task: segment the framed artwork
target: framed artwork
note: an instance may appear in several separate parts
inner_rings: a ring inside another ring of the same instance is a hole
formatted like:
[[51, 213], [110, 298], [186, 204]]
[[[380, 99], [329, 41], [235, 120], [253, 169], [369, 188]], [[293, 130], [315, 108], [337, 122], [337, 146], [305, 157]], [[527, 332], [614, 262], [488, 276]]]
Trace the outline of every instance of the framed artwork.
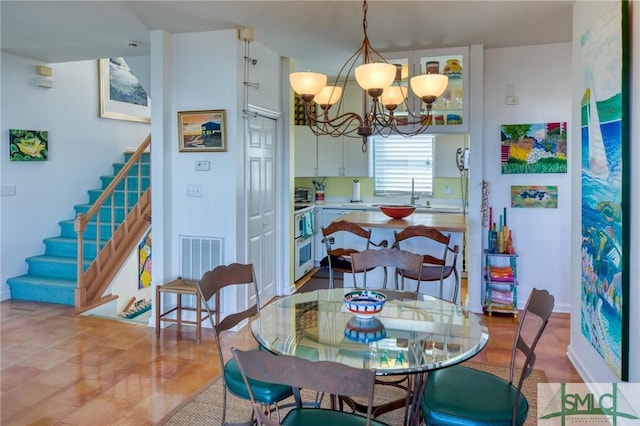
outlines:
[[629, 193], [630, 179], [629, 82], [630, 51], [629, 46], [629, 5], [627, 1], [613, 2], [609, 13], [605, 13], [580, 37], [581, 105], [581, 175], [582, 197], [581, 304], [581, 330], [583, 335], [617, 377], [623, 381], [628, 380], [629, 346], [629, 237], [630, 229]]
[[151, 285], [152, 274], [151, 255], [151, 247], [152, 235], [150, 229], [145, 236], [139, 244], [139, 284], [138, 288], [140, 289], [148, 287]]
[[146, 123], [150, 123], [150, 98], [123, 58], [98, 59], [100, 117]]
[[518, 208], [557, 208], [558, 196], [558, 187], [553, 185], [543, 186], [525, 185], [527, 186], [511, 186], [511, 207]]
[[10, 161], [44, 161], [48, 160], [48, 151], [49, 147], [48, 140], [48, 131], [34, 130], [9, 129], [9, 155]]
[[534, 123], [501, 125], [501, 168], [502, 174], [532, 173], [567, 173], [567, 122], [555, 122], [553, 123]]
[[179, 152], [221, 152], [226, 151], [226, 121], [225, 110], [204, 110], [202, 111], [190, 111], [178, 112], [179, 146]]

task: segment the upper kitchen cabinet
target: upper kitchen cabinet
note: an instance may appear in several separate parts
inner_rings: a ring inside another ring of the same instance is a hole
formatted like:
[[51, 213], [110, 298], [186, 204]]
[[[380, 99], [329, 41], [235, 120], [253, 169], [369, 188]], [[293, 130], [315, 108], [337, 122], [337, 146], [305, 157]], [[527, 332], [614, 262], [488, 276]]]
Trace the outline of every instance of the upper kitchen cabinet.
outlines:
[[303, 177], [318, 176], [317, 151], [317, 137], [307, 125], [294, 125], [294, 172], [296, 177]]
[[[468, 131], [468, 109], [469, 102], [465, 98], [469, 91], [468, 47], [462, 47], [386, 53], [385, 56], [388, 62], [400, 65], [402, 70], [402, 81], [408, 88], [411, 77], [426, 73], [440, 73], [448, 76], [448, 86], [442, 95], [438, 97], [433, 105], [431, 123], [428, 133], [464, 133]], [[426, 114], [426, 105], [409, 90], [407, 105], [414, 116]], [[407, 119], [407, 114], [403, 107], [398, 109], [395, 114], [398, 120]], [[411, 129], [412, 125], [407, 125], [407, 132]], [[410, 116], [408, 121], [412, 120]]]
[[318, 141], [317, 165], [318, 175], [323, 176], [363, 177], [370, 176], [369, 167], [369, 152], [362, 152], [362, 138], [319, 136]]

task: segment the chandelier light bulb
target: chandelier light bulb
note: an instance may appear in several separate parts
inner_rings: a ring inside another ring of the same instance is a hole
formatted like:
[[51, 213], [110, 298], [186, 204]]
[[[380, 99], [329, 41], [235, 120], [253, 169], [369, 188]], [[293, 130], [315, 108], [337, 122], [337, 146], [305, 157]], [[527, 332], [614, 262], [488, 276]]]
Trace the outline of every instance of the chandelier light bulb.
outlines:
[[424, 100], [433, 98], [432, 103], [435, 98], [443, 93], [448, 84], [448, 77], [441, 74], [424, 74], [419, 76], [411, 77], [410, 82], [411, 88], [418, 97]]
[[304, 98], [306, 97], [310, 97], [309, 101], [325, 87], [327, 83], [327, 76], [324, 74], [309, 72], [296, 72], [290, 74], [289, 78], [292, 89]]
[[372, 89], [385, 89], [392, 85], [396, 77], [396, 65], [385, 63], [366, 63], [355, 68], [355, 77], [357, 82], [362, 89], [368, 91]]
[[316, 94], [313, 100], [318, 104], [322, 106], [330, 106], [334, 104], [340, 100], [343, 92], [343, 88], [336, 86], [326, 86], [317, 94]]
[[391, 87], [385, 88], [380, 98], [382, 103], [387, 109], [391, 110], [396, 108], [399, 104], [403, 103], [407, 96], [407, 88], [400, 86], [389, 86]]

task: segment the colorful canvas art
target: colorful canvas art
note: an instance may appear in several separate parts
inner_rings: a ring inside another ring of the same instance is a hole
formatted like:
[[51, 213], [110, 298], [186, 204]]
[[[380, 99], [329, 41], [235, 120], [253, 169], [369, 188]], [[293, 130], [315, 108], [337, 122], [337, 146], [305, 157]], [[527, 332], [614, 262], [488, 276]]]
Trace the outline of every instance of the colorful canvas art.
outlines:
[[554, 122], [551, 123], [501, 125], [501, 166], [502, 174], [533, 173], [567, 173], [567, 122]]
[[624, 153], [629, 140], [624, 118], [628, 112], [624, 106], [623, 44], [622, 25], [625, 3], [616, 3], [609, 14], [602, 16], [581, 38], [581, 70], [582, 74], [581, 127], [582, 158], [581, 165], [582, 197], [581, 332], [619, 379], [627, 381], [628, 335], [628, 308], [625, 296], [628, 292], [628, 265], [624, 264], [625, 255], [623, 249], [624, 233], [628, 232], [623, 211], [624, 187], [623, 183], [629, 176], [624, 166]]
[[9, 155], [10, 161], [46, 161], [48, 158], [48, 131], [32, 130], [9, 129]]
[[139, 245], [139, 289], [145, 288], [151, 285], [152, 272], [151, 263], [151, 231], [149, 231], [143, 239]]
[[511, 207], [520, 208], [557, 208], [558, 204], [558, 190], [557, 186], [539, 186], [527, 185], [525, 186], [511, 186]]

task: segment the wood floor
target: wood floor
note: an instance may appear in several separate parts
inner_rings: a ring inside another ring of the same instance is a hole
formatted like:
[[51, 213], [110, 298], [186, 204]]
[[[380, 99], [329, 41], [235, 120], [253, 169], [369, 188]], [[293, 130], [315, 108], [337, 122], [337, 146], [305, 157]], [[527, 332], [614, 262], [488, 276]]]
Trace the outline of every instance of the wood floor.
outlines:
[[[214, 343], [209, 329], [203, 330], [203, 343], [196, 345], [194, 327], [184, 326], [180, 329], [174, 325], [163, 330], [160, 339], [156, 339], [154, 328], [139, 323], [74, 315], [72, 307], [10, 300], [0, 303], [1, 380], [0, 423], [4, 425], [144, 425], [159, 424], [220, 372]], [[555, 314], [537, 349], [538, 359], [536, 367], [544, 370], [550, 382], [573, 382], [582, 381], [565, 355], [569, 341], [569, 314]], [[491, 336], [488, 345], [474, 360], [508, 366], [516, 323], [512, 317], [483, 316]], [[221, 341], [226, 349], [234, 346], [246, 348], [256, 345], [247, 326], [240, 331], [223, 334]]]

